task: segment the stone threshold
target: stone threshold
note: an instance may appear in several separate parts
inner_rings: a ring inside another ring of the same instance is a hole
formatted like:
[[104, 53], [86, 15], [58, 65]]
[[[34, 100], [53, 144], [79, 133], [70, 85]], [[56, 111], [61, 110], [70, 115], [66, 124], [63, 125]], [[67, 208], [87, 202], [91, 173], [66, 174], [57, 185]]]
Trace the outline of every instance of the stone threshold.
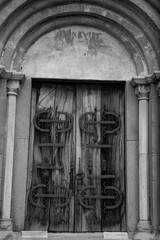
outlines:
[[128, 233], [124, 232], [99, 232], [87, 233], [89, 232], [83, 233], [49, 233], [46, 231], [22, 231], [22, 236], [24, 239], [27, 238], [54, 238], [71, 238], [78, 239], [76, 238], [87, 239], [98, 239], [121, 240], [129, 240]]
[[66, 232], [60, 233], [49, 233], [46, 231], [24, 231], [20, 232], [6, 231], [0, 231], [0, 240], [11, 240], [9, 239], [16, 240], [43, 240], [69, 240], [99, 240], [103, 239], [114, 240], [132, 240], [130, 239], [137, 240], [160, 240], [160, 235], [151, 233], [143, 232], [135, 233], [131, 238], [131, 234], [130, 237], [127, 232], [99, 232], [87, 233], [89, 232], [83, 233], [64, 233]]
[[80, 238], [84, 239], [82, 238], [93, 239], [97, 239], [95, 238], [103, 239], [103, 233], [93, 232], [95, 233], [48, 233], [48, 237], [57, 237], [62, 238], [60, 237], [64, 238], [62, 237], [69, 238], [73, 238], [77, 239], [77, 238], [79, 239]]
[[85, 239], [92, 240], [96, 239], [101, 240], [99, 239], [118, 240], [129, 240], [128, 233], [124, 232], [96, 232], [88, 233], [90, 232], [82, 233], [65, 233], [67, 232], [59, 233], [52, 233], [45, 231], [24, 231], [20, 232], [6, 231], [0, 231], [0, 240], [2, 239], [9, 240], [7, 239], [12, 239], [16, 240], [16, 239], [20, 240], [39, 239], [54, 239], [52, 240], [57, 239], [62, 240], [66, 239], [81, 240]]

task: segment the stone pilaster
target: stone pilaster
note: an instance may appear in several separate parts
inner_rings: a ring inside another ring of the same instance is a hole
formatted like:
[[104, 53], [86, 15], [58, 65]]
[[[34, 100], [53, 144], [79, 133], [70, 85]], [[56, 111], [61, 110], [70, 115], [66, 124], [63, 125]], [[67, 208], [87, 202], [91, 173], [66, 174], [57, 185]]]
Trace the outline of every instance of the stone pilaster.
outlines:
[[[156, 208], [157, 210], [155, 214], [156, 214], [156, 219], [159, 225], [158, 229], [160, 233], [160, 192], [159, 194], [160, 188], [160, 164], [158, 161], [157, 166], [155, 166], [155, 172], [156, 170], [155, 176], [156, 174], [157, 191], [154, 193], [152, 193], [156, 195], [154, 196], [159, 196], [156, 199]], [[152, 74], [152, 78], [156, 85], [156, 89], [158, 94], [159, 102], [158, 106], [159, 110], [159, 127], [160, 125], [160, 71], [155, 71], [153, 75]], [[160, 126], [159, 128], [159, 136], [160, 134]], [[160, 156], [160, 150], [159, 152], [159, 158]], [[159, 237], [160, 239], [160, 234]], [[160, 149], [160, 146], [159, 147]]]
[[160, 97], [160, 71], [155, 71], [153, 75], [152, 76], [153, 81], [156, 83], [156, 89], [158, 93], [159, 99]]
[[3, 230], [8, 230], [8, 231], [12, 230], [11, 208], [12, 183], [13, 179], [12, 178], [13, 172], [13, 168], [14, 146], [15, 128], [16, 106], [16, 100], [18, 93], [20, 89], [20, 85], [24, 77], [24, 75], [20, 73], [12, 72], [6, 72], [4, 68], [1, 75], [1, 77], [2, 77], [7, 80], [7, 90], [8, 100], [7, 98], [8, 104], [7, 112], [6, 129], [6, 155], [5, 162], [4, 175], [3, 188], [2, 209], [2, 218], [0, 221], [0, 229]]
[[[160, 224], [160, 182], [159, 178], [160, 174], [160, 159], [159, 161], [160, 153], [160, 142], [159, 144], [160, 138], [160, 88], [160, 71], [154, 71], [154, 73], [146, 78], [151, 85], [151, 90], [152, 90], [150, 98], [150, 128], [150, 133], [151, 131], [150, 138], [151, 138], [150, 143], [151, 141], [150, 150], [151, 148], [150, 155], [151, 166], [150, 173], [150, 181], [151, 191], [150, 195], [151, 203], [151, 215], [152, 227], [152, 231], [156, 234], [158, 230], [158, 227]], [[156, 94], [156, 90], [157, 92], [159, 94]]]
[[139, 125], [139, 221], [137, 225], [137, 228], [139, 232], [150, 232], [149, 210], [149, 179], [148, 148], [148, 131], [149, 127], [148, 120], [148, 103], [149, 97], [150, 87], [146, 79], [147, 78], [140, 78], [136, 77], [138, 78], [133, 78], [131, 82], [132, 85], [135, 89], [135, 94], [137, 95], [138, 101], [139, 115], [138, 119]]

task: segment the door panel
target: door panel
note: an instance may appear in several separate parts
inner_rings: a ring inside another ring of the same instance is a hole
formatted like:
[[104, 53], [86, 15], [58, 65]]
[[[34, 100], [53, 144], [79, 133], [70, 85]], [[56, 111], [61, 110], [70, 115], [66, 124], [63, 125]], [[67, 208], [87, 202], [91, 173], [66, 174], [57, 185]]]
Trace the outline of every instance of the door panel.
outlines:
[[74, 103], [75, 91], [73, 86], [68, 86], [56, 85], [48, 86], [42, 85], [37, 91], [33, 90], [34, 94], [33, 99], [35, 103], [36, 107], [35, 115], [33, 120], [34, 124], [34, 136], [33, 151], [31, 158], [32, 162], [32, 179], [29, 196], [29, 201], [27, 213], [27, 227], [32, 230], [67, 231], [73, 231], [72, 224], [70, 227], [70, 219], [73, 219], [73, 211], [72, 211], [74, 203], [73, 198], [73, 183], [70, 182], [70, 170], [74, 157], [74, 150], [73, 125], [73, 121]]
[[[119, 86], [113, 86], [109, 88], [103, 88], [102, 95], [102, 108], [104, 108], [108, 111], [116, 114], [120, 117], [119, 122], [120, 125], [118, 130], [114, 133], [108, 134], [105, 137], [103, 131], [102, 133], [104, 142], [109, 144], [113, 147], [106, 149], [101, 149], [101, 159], [107, 159], [106, 166], [101, 172], [103, 175], [108, 173], [108, 175], [112, 174], [116, 177], [112, 178], [104, 179], [102, 182], [102, 186], [104, 185], [116, 187], [121, 192], [123, 199], [120, 206], [114, 209], [102, 209], [102, 231], [124, 231], [125, 215], [124, 216], [125, 211], [124, 206], [125, 202], [124, 195], [124, 180], [125, 182], [124, 175], [124, 97], [123, 88]], [[110, 194], [115, 195], [114, 190], [110, 190]]]
[[114, 86], [116, 85], [66, 84], [41, 84], [33, 89], [32, 98], [31, 125], [28, 179], [28, 198], [26, 222], [26, 229], [35, 230], [45, 230], [57, 232], [78, 232], [101, 231], [125, 231], [125, 210], [124, 147], [124, 90], [122, 85]]
[[[101, 204], [99, 200], [96, 201], [96, 205], [94, 209], [88, 209], [80, 204], [80, 198], [83, 202], [82, 196], [78, 193], [87, 185], [92, 185], [96, 186], [98, 191], [100, 191], [99, 187], [93, 178], [91, 181], [88, 177], [89, 171], [93, 174], [100, 175], [100, 161], [97, 161], [97, 159], [100, 159], [100, 152], [98, 148], [90, 148], [86, 146], [94, 140], [94, 135], [91, 136], [83, 131], [82, 130], [79, 125], [81, 124], [79, 121], [82, 115], [88, 112], [97, 112], [97, 117], [100, 117], [100, 101], [101, 91], [100, 87], [96, 86], [90, 85], [86, 87], [86, 85], [78, 85], [77, 88], [77, 105], [76, 120], [77, 118], [76, 125], [76, 161], [76, 197], [75, 220], [75, 231], [100, 231], [101, 227], [101, 217], [100, 208], [101, 210], [100, 204]], [[88, 130], [93, 131], [95, 126], [91, 125]], [[100, 134], [100, 129], [98, 126], [97, 130]], [[86, 116], [90, 117], [91, 121], [92, 116]], [[87, 193], [91, 191], [88, 189]], [[78, 195], [80, 196], [78, 199]]]

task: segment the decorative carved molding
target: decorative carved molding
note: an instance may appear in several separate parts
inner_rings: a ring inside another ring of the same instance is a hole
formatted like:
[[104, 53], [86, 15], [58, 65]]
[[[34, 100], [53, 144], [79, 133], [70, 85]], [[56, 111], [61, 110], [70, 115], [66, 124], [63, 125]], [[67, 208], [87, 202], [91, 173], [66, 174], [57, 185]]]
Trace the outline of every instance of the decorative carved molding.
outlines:
[[130, 84], [131, 82], [131, 84], [134, 88], [138, 86], [136, 85], [143, 85], [147, 84], [147, 82], [146, 77], [142, 77], [144, 76], [140, 77], [134, 77], [132, 78]]
[[136, 77], [131, 79], [131, 85], [135, 88], [139, 87], [137, 86], [143, 86], [141, 85], [147, 86], [148, 84], [148, 86], [145, 90], [145, 87], [141, 88], [135, 90], [135, 92], [138, 96], [139, 101], [141, 99], [145, 99], [147, 98], [148, 100], [149, 94], [149, 90], [148, 88], [150, 83], [155, 84], [156, 84], [156, 89], [158, 93], [159, 98], [160, 96], [160, 71], [153, 71], [155, 72], [151, 75], [150, 75], [143, 77]]
[[15, 71], [9, 72], [11, 71], [6, 71], [4, 66], [0, 65], [0, 79], [6, 79], [7, 81], [7, 91], [8, 95], [12, 94], [13, 95], [17, 95], [20, 89], [20, 85], [24, 79], [25, 77], [26, 76], [22, 73], [20, 73]]
[[150, 87], [147, 85], [138, 85], [135, 90], [135, 94], [137, 95], [139, 101], [140, 100], [148, 100], [149, 99]]
[[154, 72], [151, 76], [153, 82], [156, 83], [159, 81], [160, 81], [160, 71], [154, 71]]
[[10, 95], [17, 95], [20, 89], [20, 82], [18, 81], [8, 80], [7, 83], [7, 94]]
[[0, 231], [12, 231], [13, 227], [12, 219], [10, 218], [2, 218], [4, 219], [0, 219], [0, 228], [1, 230]]
[[7, 71], [6, 71], [4, 66], [0, 65], [0, 79], [9, 79], [11, 77], [12, 73], [13, 72]]
[[13, 94], [11, 95], [17, 95], [20, 89], [20, 85], [24, 79], [24, 74], [20, 73], [16, 73], [14, 71], [8, 80], [7, 83], [7, 94], [9, 95]]
[[11, 76], [10, 76], [9, 80], [15, 81], [19, 81], [20, 83], [20, 85], [23, 81], [25, 77], [25, 75], [24, 74], [19, 72], [13, 71]]
[[158, 71], [154, 72], [154, 74], [152, 75], [152, 79], [153, 77], [155, 84], [156, 82], [156, 89], [158, 93], [159, 98], [160, 96], [160, 71]]
[[132, 78], [131, 83], [131, 84], [135, 89], [135, 93], [137, 96], [138, 100], [148, 100], [149, 98], [150, 88], [149, 84], [148, 79], [150, 79], [150, 76], [145, 76], [147, 77], [138, 77]]

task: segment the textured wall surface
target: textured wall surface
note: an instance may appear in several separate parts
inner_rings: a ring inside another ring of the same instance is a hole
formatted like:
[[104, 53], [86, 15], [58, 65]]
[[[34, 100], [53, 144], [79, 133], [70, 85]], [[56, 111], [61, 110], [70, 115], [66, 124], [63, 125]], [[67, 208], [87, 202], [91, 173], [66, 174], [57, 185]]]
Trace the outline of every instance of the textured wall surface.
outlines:
[[136, 73], [135, 66], [133, 60], [122, 44], [108, 34], [97, 29], [84, 27], [73, 27], [61, 28], [45, 35], [36, 41], [31, 47], [25, 55], [22, 67], [23, 72], [32, 77], [49, 78], [88, 79], [111, 80], [130, 80]]

